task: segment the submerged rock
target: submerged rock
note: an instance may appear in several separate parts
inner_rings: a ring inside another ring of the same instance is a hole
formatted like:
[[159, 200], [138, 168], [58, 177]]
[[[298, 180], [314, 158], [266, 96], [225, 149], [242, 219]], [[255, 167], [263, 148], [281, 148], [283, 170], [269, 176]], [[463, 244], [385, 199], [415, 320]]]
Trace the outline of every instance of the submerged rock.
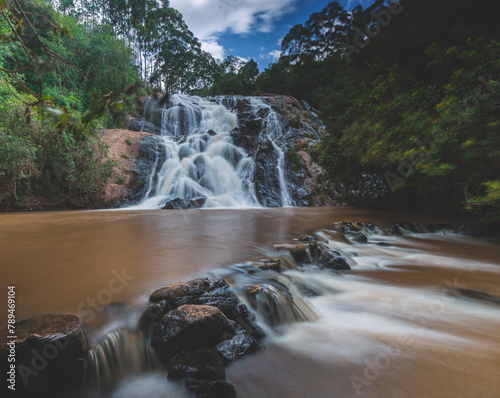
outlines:
[[151, 345], [162, 355], [170, 356], [180, 352], [196, 349], [213, 347], [220, 342], [232, 337], [235, 331], [233, 327], [225, 315], [216, 307], [205, 305], [182, 305], [176, 309], [167, 313], [162, 319], [158, 327], [154, 328], [151, 340]]

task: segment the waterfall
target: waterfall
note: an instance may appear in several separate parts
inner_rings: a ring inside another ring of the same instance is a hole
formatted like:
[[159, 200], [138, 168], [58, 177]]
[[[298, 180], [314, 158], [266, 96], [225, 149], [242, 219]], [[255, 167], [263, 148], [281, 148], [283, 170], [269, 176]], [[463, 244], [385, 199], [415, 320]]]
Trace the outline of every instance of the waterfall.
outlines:
[[152, 352], [145, 347], [140, 336], [125, 330], [118, 330], [108, 334], [98, 345], [89, 351], [86, 369], [86, 377], [89, 387], [98, 390], [107, 390], [111, 388], [122, 379], [131, 375], [139, 374], [157, 367], [156, 360]]
[[152, 97], [144, 103], [144, 120], [155, 127], [154, 132], [161, 134], [155, 137], [154, 146], [157, 152], [156, 157], [151, 163], [151, 172], [144, 180], [146, 184], [140, 201], [136, 208], [160, 208], [170, 201], [178, 198], [188, 201], [197, 201], [205, 207], [258, 207], [262, 201], [262, 194], [258, 199], [255, 186], [268, 181], [256, 181], [256, 169], [255, 152], [250, 156], [246, 149], [234, 144], [232, 134], [237, 130], [239, 105], [244, 104], [245, 110], [262, 123], [253, 130], [251, 138], [258, 148], [261, 143], [267, 141], [271, 150], [269, 156], [274, 160], [265, 166], [272, 169], [276, 179], [272, 189], [276, 205], [287, 207], [297, 205], [291, 195], [287, 176], [286, 161], [288, 130], [277, 111], [263, 97], [216, 97], [209, 99], [185, 95], [172, 95], [165, 105], [160, 105], [161, 101]]
[[263, 129], [261, 134], [267, 137], [271, 143], [277, 155], [278, 159], [276, 166], [277, 166], [280, 188], [281, 203], [283, 207], [287, 207], [296, 206], [290, 195], [288, 183], [285, 173], [285, 153], [282, 147], [278, 144], [278, 140], [284, 136], [284, 127], [279, 115], [279, 114], [261, 99], [257, 97], [251, 97], [247, 99], [252, 107], [255, 115], [261, 110], [266, 110], [267, 113], [264, 119]]
[[146, 103], [144, 109], [144, 118], [161, 127], [161, 144], [166, 160], [156, 175], [149, 179], [145, 197], [139, 204], [138, 208], [159, 208], [172, 199], [181, 198], [188, 201], [201, 198], [206, 201], [204, 207], [253, 207], [258, 205], [253, 184], [254, 162], [244, 150], [233, 145], [229, 132], [238, 125], [237, 115], [221, 103], [208, 101], [199, 97], [183, 95], [172, 95], [165, 107], [159, 107], [157, 101], [150, 97]]

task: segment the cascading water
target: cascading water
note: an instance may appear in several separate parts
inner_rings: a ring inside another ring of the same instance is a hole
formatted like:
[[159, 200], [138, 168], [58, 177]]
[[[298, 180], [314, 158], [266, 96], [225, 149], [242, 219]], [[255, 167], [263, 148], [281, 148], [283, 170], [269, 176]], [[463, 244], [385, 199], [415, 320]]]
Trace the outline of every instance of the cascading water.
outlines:
[[277, 154], [278, 159], [276, 166], [278, 171], [282, 207], [296, 206], [294, 202], [291, 198], [285, 173], [285, 153], [284, 151], [277, 141], [284, 136], [284, 127], [277, 112], [259, 98], [257, 97], [250, 97], [247, 99], [254, 110], [254, 114], [257, 114], [260, 110], [265, 109], [267, 114], [264, 120], [263, 131], [260, 133], [267, 136]]
[[[152, 138], [154, 149], [147, 176], [142, 179], [146, 182], [138, 208], [158, 208], [177, 198], [187, 201], [196, 201], [195, 207], [255, 207], [260, 205], [289, 207], [298, 205], [291, 195], [291, 189], [298, 190], [298, 186], [291, 187], [287, 178], [287, 168], [286, 155], [295, 138], [286, 124], [276, 109], [264, 97], [216, 97], [209, 100], [194, 96], [172, 95], [164, 106], [154, 97], [147, 100], [144, 107], [144, 129], [147, 123], [151, 131], [160, 135]], [[234, 144], [239, 130], [238, 113], [243, 112], [243, 120], [248, 117], [256, 122], [242, 134], [251, 148], [238, 141]], [[265, 192], [256, 188], [266, 186]]]
[[165, 162], [156, 175], [150, 176], [145, 197], [137, 207], [142, 208], [159, 208], [172, 199], [181, 198], [188, 201], [201, 198], [206, 207], [252, 207], [258, 205], [253, 184], [254, 163], [244, 150], [233, 145], [229, 132], [238, 125], [237, 116], [220, 103], [210, 101], [197, 97], [182, 95], [172, 95], [168, 102], [168, 107], [158, 107], [158, 102], [150, 98], [145, 106], [145, 117], [161, 127], [161, 143], [165, 158]]

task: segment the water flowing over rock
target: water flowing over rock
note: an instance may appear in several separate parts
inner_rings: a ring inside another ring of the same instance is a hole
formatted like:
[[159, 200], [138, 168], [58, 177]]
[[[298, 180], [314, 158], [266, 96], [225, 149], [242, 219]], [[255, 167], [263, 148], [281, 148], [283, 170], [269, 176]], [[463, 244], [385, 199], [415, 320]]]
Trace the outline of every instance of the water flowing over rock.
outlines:
[[321, 186], [325, 173], [313, 162], [308, 150], [312, 151], [321, 133], [321, 123], [312, 121], [316, 116], [306, 105], [290, 97], [213, 97], [209, 99], [184, 95], [171, 95], [166, 104], [161, 106], [161, 98], [148, 98], [143, 105], [143, 119], [127, 119], [127, 125], [129, 129], [145, 131], [156, 135], [144, 138], [136, 168], [137, 178], [124, 198], [126, 203], [138, 203], [138, 208], [160, 208], [175, 200], [188, 201], [199, 198], [206, 198], [203, 207], [255, 207], [302, 206], [321, 205], [326, 203]]

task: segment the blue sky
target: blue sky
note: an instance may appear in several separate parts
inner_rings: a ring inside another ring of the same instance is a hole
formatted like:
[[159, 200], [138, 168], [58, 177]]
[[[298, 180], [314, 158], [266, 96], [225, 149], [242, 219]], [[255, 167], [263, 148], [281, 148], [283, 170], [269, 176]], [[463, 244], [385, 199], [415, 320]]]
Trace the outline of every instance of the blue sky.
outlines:
[[[169, 4], [181, 12], [189, 28], [202, 42], [203, 49], [210, 52], [217, 58], [221, 59], [228, 55], [238, 56], [248, 60], [252, 58], [258, 62], [261, 70], [280, 56], [280, 39], [284, 37], [291, 27], [299, 23], [304, 23], [313, 12], [321, 11], [331, 1], [325, 0], [171, 0]], [[360, 3], [365, 7], [373, 2], [372, 0], [340, 0], [339, 2], [345, 9], [350, 10]]]

